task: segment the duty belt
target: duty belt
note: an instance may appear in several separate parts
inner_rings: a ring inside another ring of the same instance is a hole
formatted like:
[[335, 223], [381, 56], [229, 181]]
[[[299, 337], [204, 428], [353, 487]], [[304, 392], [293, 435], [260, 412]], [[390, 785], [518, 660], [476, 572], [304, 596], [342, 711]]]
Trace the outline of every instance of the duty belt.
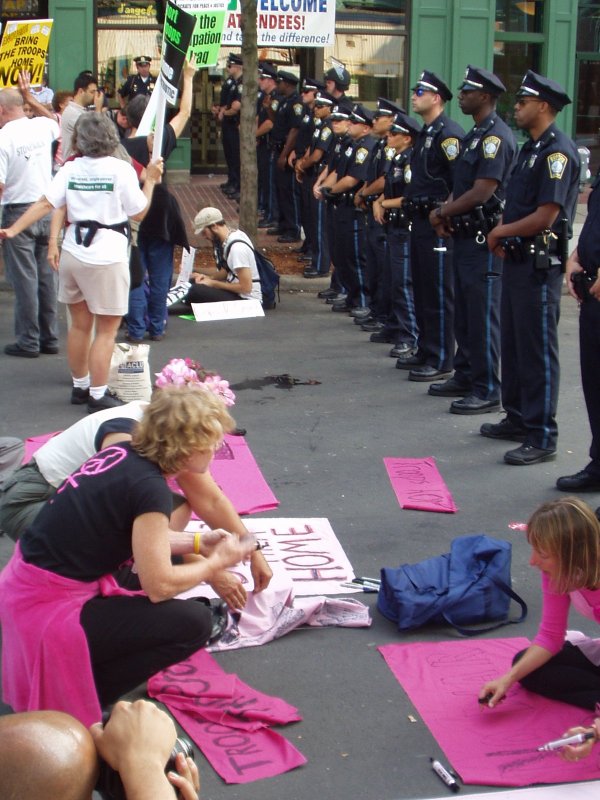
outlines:
[[426, 196], [416, 196], [404, 201], [403, 207], [408, 217], [412, 220], [418, 217], [427, 218], [432, 210], [440, 205], [442, 201], [441, 197], [437, 198]]
[[410, 220], [403, 207], [398, 209], [386, 209], [384, 216], [386, 225], [397, 228], [403, 229], [408, 231], [410, 228]]
[[501, 216], [501, 210], [495, 213], [485, 212], [481, 206], [475, 208], [467, 214], [451, 217], [451, 225], [454, 237], [458, 238], [467, 239], [474, 238], [478, 244], [484, 244], [488, 233], [498, 224]]

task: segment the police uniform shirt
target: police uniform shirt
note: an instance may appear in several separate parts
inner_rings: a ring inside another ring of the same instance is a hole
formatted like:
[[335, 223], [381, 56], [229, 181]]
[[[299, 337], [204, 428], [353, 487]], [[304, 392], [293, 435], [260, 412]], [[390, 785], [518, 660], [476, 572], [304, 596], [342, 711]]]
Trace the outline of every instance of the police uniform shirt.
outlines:
[[348, 133], [346, 133], [341, 136], [336, 136], [333, 145], [330, 149], [327, 165], [329, 173], [336, 172], [340, 163], [343, 154], [348, 147], [352, 145], [352, 139]]
[[155, 87], [155, 80], [151, 75], [145, 82], [140, 75], [130, 75], [126, 80], [123, 86], [119, 90], [119, 94], [124, 98], [133, 98], [139, 95], [150, 95]]
[[434, 198], [446, 198], [453, 189], [453, 173], [460, 151], [464, 130], [442, 112], [430, 125], [425, 125], [417, 137], [414, 147], [412, 162], [412, 179], [407, 191], [407, 197], [424, 196]]
[[295, 93], [288, 97], [280, 96], [278, 100], [272, 132], [273, 141], [278, 144], [284, 144], [290, 131], [294, 128], [299, 128], [304, 114], [304, 109], [298, 94]]
[[232, 77], [228, 77], [221, 86], [219, 104], [222, 107], [226, 107], [230, 104], [229, 99], [230, 93], [235, 83], [235, 81]]
[[368, 184], [385, 175], [390, 170], [395, 153], [394, 149], [387, 145], [387, 139], [378, 139], [372, 151], [368, 162], [366, 182]]
[[307, 105], [303, 104], [303, 114], [294, 148], [298, 158], [302, 157], [309, 148], [315, 128], [316, 123], [320, 121], [315, 119], [312, 111]]
[[600, 265], [600, 169], [592, 184], [592, 191], [588, 198], [587, 215], [579, 239], [577, 247], [579, 261], [582, 267], [593, 276]]
[[367, 170], [369, 158], [377, 144], [377, 141], [370, 133], [358, 139], [350, 142], [343, 151], [336, 171], [338, 179], [347, 175], [357, 179], [360, 182], [365, 182], [367, 175]]
[[405, 194], [406, 188], [411, 181], [411, 155], [414, 147], [410, 147], [402, 152], [394, 155], [389, 171], [385, 174], [384, 193], [384, 199], [393, 199], [401, 197]]
[[504, 198], [505, 186], [514, 165], [517, 149], [515, 138], [512, 132], [505, 122], [497, 116], [496, 112], [492, 112], [489, 116], [467, 133], [462, 142], [460, 155], [456, 162], [454, 173], [453, 195], [455, 199], [473, 187], [477, 179], [494, 179], [498, 184], [495, 195], [500, 201]]
[[[233, 80], [233, 82], [229, 89], [227, 100], [225, 105], [226, 109], [230, 109], [235, 101], [241, 102], [242, 90], [242, 75], [237, 80]], [[223, 117], [223, 122], [230, 124], [238, 124], [239, 120], [239, 110], [236, 114]]]
[[318, 163], [319, 166], [326, 161], [331, 150], [334, 145], [335, 139], [330, 123], [326, 120], [323, 120], [319, 128], [315, 127], [312, 138], [309, 150], [311, 154], [318, 148], [322, 153]]
[[507, 224], [521, 219], [531, 214], [541, 205], [554, 204], [560, 206], [561, 210], [553, 227], [558, 230], [560, 217], [566, 214], [570, 225], [574, 215], [579, 183], [579, 157], [574, 142], [552, 123], [537, 141], [530, 139], [524, 144], [519, 154], [516, 166], [509, 181], [506, 191], [506, 204], [502, 223]]

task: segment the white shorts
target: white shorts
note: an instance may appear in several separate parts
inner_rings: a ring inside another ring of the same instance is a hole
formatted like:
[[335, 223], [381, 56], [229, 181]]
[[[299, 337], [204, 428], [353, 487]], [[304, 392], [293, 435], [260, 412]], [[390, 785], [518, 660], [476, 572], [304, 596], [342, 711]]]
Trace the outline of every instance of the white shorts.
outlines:
[[119, 262], [102, 265], [84, 263], [63, 248], [60, 259], [58, 300], [69, 305], [85, 301], [91, 313], [106, 316], [121, 316], [127, 313], [128, 307], [130, 275], [128, 262]]

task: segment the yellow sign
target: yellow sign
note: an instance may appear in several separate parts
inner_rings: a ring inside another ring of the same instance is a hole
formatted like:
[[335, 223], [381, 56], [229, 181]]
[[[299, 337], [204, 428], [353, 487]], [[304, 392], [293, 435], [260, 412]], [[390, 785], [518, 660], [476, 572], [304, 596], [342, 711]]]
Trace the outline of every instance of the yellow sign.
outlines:
[[27, 70], [31, 75], [31, 82], [32, 86], [41, 85], [52, 26], [53, 19], [17, 21], [7, 22], [0, 49], [0, 89], [17, 86], [19, 70]]

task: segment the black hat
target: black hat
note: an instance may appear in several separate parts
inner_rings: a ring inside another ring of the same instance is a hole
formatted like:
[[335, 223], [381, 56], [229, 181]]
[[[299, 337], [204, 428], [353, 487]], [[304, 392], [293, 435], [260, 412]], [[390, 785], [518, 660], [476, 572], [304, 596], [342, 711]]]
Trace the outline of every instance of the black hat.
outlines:
[[399, 112], [395, 117], [390, 128], [390, 133], [400, 133], [408, 135], [415, 136], [421, 131], [422, 125], [412, 118], [408, 116], [405, 112]]
[[277, 81], [277, 68], [272, 63], [265, 61], [259, 61], [259, 78], [270, 78]]
[[445, 102], [451, 100], [453, 96], [452, 93], [442, 79], [432, 72], [427, 70], [424, 70], [416, 84], [411, 88], [414, 92], [417, 88], [421, 88], [427, 91], [439, 94]]
[[324, 73], [324, 80], [326, 81], [330, 80], [335, 82], [339, 89], [345, 91], [349, 88], [351, 81], [350, 73], [346, 70], [342, 64], [336, 64]]
[[151, 57], [145, 56], [138, 56], [133, 59], [135, 64], [140, 65], [148, 65], [151, 63], [152, 59]]
[[325, 91], [319, 91], [316, 96], [315, 101], [315, 106], [328, 106], [332, 108], [336, 105], [336, 100], [332, 95]]
[[351, 122], [365, 124], [371, 126], [373, 121], [374, 113], [361, 104], [354, 104], [350, 117]]
[[227, 66], [236, 65], [243, 65], [243, 63], [241, 55], [230, 52], [227, 61]]
[[330, 117], [333, 121], [340, 120], [349, 120], [353, 110], [351, 103], [344, 101], [339, 102], [333, 107], [331, 116]]
[[310, 78], [306, 77], [302, 82], [301, 91], [312, 91], [316, 92], [321, 91], [325, 91], [325, 84], [322, 82], [314, 78]]
[[374, 113], [375, 118], [383, 116], [393, 116], [399, 113], [406, 113], [404, 109], [386, 98], [379, 97], [377, 100], [377, 109]]
[[493, 73], [482, 68], [475, 67], [468, 65], [466, 69], [464, 78], [462, 84], [458, 87], [459, 91], [479, 91], [498, 96], [505, 92], [506, 88], [500, 79]]
[[556, 82], [532, 71], [528, 70], [521, 83], [520, 87], [516, 93], [516, 97], [531, 97], [548, 102], [556, 111], [560, 111], [566, 105], [572, 102], [562, 87]]
[[283, 81], [293, 85], [297, 85], [299, 81], [299, 77], [293, 73], [288, 71], [282, 70], [277, 71], [277, 81]]

